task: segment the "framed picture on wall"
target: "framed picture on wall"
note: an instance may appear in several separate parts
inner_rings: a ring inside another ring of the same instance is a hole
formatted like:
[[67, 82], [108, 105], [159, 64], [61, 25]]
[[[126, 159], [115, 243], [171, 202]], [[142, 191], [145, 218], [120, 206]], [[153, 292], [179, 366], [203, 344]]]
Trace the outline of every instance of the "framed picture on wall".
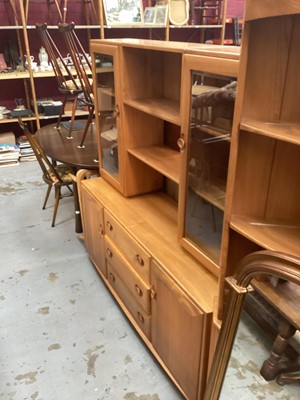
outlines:
[[103, 0], [104, 11], [106, 20], [106, 26], [121, 25], [137, 25], [143, 23], [143, 5], [142, 0]]
[[155, 20], [155, 11], [156, 7], [146, 7], [144, 13], [144, 24], [154, 24]]
[[167, 25], [168, 13], [168, 5], [159, 5], [155, 7], [155, 17], [154, 24], [156, 25], [165, 26]]

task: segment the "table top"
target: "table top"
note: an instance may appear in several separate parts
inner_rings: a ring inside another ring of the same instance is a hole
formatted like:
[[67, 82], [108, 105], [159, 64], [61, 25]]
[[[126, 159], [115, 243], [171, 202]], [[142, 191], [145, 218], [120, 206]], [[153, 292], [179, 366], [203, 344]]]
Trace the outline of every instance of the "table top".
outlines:
[[35, 136], [38, 142], [48, 157], [56, 161], [69, 164], [79, 169], [82, 168], [95, 170], [99, 168], [98, 159], [97, 139], [96, 128], [94, 124], [91, 125], [85, 139], [84, 148], [78, 148], [83, 135], [83, 129], [85, 125], [85, 121], [76, 121], [76, 126], [80, 129], [73, 130], [72, 133], [73, 139], [68, 139], [68, 130], [64, 127], [62, 122], [60, 129], [56, 129], [56, 123], [42, 127], [36, 132]]

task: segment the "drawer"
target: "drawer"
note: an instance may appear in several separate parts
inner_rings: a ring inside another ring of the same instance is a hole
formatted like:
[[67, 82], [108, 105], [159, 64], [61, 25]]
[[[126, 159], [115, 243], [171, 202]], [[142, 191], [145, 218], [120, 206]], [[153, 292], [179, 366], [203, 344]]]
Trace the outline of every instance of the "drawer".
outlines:
[[115, 270], [139, 305], [141, 306], [148, 315], [150, 315], [150, 286], [146, 285], [144, 282], [130, 265], [120, 252], [119, 250], [110, 239], [105, 236], [105, 253], [107, 261], [113, 266]]
[[108, 280], [110, 285], [115, 291], [122, 301], [129, 312], [148, 339], [151, 340], [150, 331], [151, 333], [151, 317], [145, 313], [145, 312], [135, 300], [127, 286], [122, 280], [112, 265], [111, 265], [109, 261], [107, 262]]
[[128, 233], [116, 220], [115, 218], [111, 216], [107, 210], [104, 210], [105, 229], [105, 233], [120, 249], [131, 265], [142, 279], [147, 283], [151, 282], [150, 281], [150, 256]]

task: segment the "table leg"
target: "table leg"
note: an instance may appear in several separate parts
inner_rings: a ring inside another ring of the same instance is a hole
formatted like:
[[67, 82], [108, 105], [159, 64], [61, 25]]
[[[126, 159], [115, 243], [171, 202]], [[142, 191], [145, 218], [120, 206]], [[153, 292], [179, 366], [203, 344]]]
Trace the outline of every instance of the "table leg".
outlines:
[[77, 233], [81, 233], [83, 232], [80, 207], [78, 192], [77, 182], [75, 181], [73, 181], [73, 194], [74, 198], [75, 214], [75, 232]]
[[263, 365], [260, 372], [264, 379], [268, 381], [275, 379], [277, 375], [281, 372], [281, 367], [280, 363], [282, 356], [288, 345], [290, 338], [295, 334], [296, 330], [289, 322], [283, 319], [279, 324], [279, 332], [276, 338], [270, 355], [268, 359], [264, 361]]

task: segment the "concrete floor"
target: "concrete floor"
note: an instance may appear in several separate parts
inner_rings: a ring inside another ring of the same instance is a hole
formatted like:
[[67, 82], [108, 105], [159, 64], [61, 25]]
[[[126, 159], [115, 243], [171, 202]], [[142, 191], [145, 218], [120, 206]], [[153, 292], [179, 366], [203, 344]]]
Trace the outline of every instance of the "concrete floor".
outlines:
[[[75, 233], [73, 198], [63, 199], [60, 204], [55, 228], [51, 228], [53, 194], [45, 211], [41, 209], [46, 187], [41, 178], [41, 172], [36, 162], [26, 162], [17, 167], [0, 168], [0, 235], [2, 256], [0, 262], [0, 400], [182, 400], [182, 397], [143, 344], [105, 287], [88, 258], [84, 246]], [[259, 374], [259, 368], [263, 359], [269, 355], [271, 343], [259, 338], [252, 325], [247, 324], [235, 345], [232, 361], [229, 367], [222, 393], [221, 400], [272, 400], [296, 400], [300, 398], [298, 385], [281, 387], [274, 382], [267, 384]]]
[[72, 198], [63, 199], [59, 205], [56, 227], [51, 229], [53, 194], [46, 210], [41, 210], [46, 188], [41, 178], [41, 172], [36, 162], [24, 162], [18, 167], [0, 168], [0, 235], [2, 256], [0, 260], [0, 399], [9, 400], [178, 400], [182, 397], [143, 344], [105, 287], [89, 260], [85, 249], [74, 230], [74, 210]]

